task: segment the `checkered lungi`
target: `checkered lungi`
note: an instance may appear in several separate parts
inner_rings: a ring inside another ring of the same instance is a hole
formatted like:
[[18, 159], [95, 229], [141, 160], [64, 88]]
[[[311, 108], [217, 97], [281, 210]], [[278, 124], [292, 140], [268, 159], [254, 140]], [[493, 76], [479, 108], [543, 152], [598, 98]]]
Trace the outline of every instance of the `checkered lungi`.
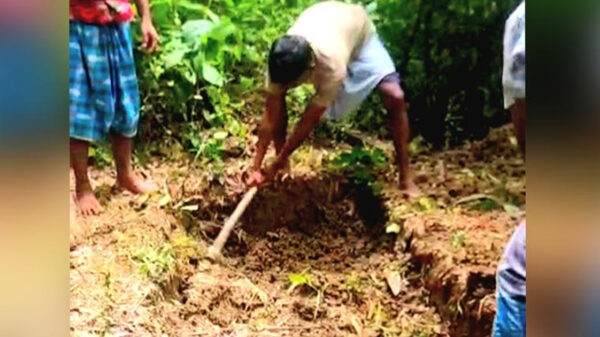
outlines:
[[124, 23], [105, 25], [88, 24], [76, 21], [70, 21], [69, 49], [70, 53], [69, 78], [70, 116], [70, 137], [88, 141], [99, 141], [112, 131], [126, 137], [134, 137], [137, 131], [139, 116], [140, 101], [133, 54], [133, 47], [129, 23]]

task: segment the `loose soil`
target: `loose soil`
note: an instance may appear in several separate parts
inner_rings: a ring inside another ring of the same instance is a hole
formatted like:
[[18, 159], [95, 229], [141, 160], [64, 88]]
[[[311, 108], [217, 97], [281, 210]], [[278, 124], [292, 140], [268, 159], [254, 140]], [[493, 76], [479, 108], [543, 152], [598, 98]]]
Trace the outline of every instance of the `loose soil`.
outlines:
[[[414, 153], [411, 165], [424, 196], [409, 201], [397, 192], [394, 168], [390, 166], [376, 177], [384, 185], [382, 193], [374, 195], [353, 185], [349, 179], [329, 167], [330, 159], [351, 146], [314, 139], [293, 156], [289, 170], [274, 184], [259, 191], [226, 246], [222, 263], [212, 263], [204, 258], [206, 249], [244, 192], [241, 176], [248, 157], [228, 158], [224, 164], [192, 164], [184, 160], [154, 160], [146, 169], [164, 188], [153, 196], [134, 196], [116, 189], [113, 169], [92, 169], [92, 180], [105, 210], [99, 217], [73, 218], [71, 226], [70, 280], [71, 284], [71, 336], [367, 336], [489, 336], [495, 308], [495, 270], [504, 245], [524, 212], [526, 171], [509, 126], [493, 130], [487, 138], [450, 151]], [[391, 159], [392, 145], [358, 134], [359, 141], [382, 149]]]

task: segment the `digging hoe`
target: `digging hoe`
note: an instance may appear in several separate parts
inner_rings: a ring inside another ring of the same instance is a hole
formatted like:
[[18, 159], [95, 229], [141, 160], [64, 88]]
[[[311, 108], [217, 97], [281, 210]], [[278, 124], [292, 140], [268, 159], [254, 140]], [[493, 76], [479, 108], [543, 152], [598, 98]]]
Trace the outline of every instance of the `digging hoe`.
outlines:
[[241, 216], [252, 200], [255, 195], [258, 187], [254, 186], [247, 191], [242, 199], [236, 207], [234, 211], [231, 215], [226, 221], [223, 227], [215, 240], [208, 250], [207, 255], [208, 258], [214, 261], [220, 260], [221, 256], [221, 251], [235, 225]]

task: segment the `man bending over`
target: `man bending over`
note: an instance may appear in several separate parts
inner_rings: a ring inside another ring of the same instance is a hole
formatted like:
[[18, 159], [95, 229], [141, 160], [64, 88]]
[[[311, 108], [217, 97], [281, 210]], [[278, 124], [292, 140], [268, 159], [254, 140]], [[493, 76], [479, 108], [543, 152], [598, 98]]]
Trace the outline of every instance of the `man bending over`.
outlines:
[[[272, 179], [278, 171], [284, 167], [290, 154], [301, 145], [324, 114], [328, 117], [338, 119], [358, 106], [376, 87], [379, 91], [389, 116], [389, 125], [396, 151], [396, 159], [400, 175], [400, 188], [409, 196], [419, 195], [419, 190], [409, 176], [408, 146], [409, 126], [403, 91], [400, 85], [400, 77], [390, 56], [377, 35], [373, 24], [362, 6], [334, 1], [317, 3], [305, 10], [285, 35], [274, 42], [270, 50], [268, 64], [266, 108], [263, 114], [252, 173], [248, 181], [249, 185], [259, 185]], [[303, 83], [312, 83], [318, 92], [310, 101], [292, 135], [286, 141], [287, 115], [285, 97], [287, 91]], [[260, 170], [266, 150], [273, 141], [277, 155], [276, 161], [264, 171]]]

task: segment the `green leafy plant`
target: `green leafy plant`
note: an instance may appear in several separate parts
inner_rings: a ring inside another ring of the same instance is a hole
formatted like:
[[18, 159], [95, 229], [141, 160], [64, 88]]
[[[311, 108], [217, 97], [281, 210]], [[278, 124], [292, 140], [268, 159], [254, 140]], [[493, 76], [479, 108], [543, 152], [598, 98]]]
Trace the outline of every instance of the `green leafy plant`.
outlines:
[[299, 273], [293, 273], [288, 275], [288, 280], [290, 285], [288, 289], [288, 292], [292, 292], [295, 288], [303, 286], [307, 286], [312, 289], [316, 289], [314, 286], [312, 276], [308, 273], [308, 269]]
[[332, 162], [333, 169], [340, 171], [351, 179], [356, 186], [368, 186], [376, 195], [380, 192], [382, 187], [381, 183], [376, 181], [376, 172], [386, 167], [388, 160], [384, 152], [377, 148], [370, 148], [357, 146], [353, 148], [351, 152], [345, 152], [338, 155]]
[[[249, 116], [257, 116], [263, 108], [263, 87], [268, 51], [271, 43], [288, 29], [303, 10], [318, 1], [312, 0], [153, 0], [151, 4], [153, 19], [161, 36], [161, 46], [157, 55], [147, 55], [136, 49], [136, 63], [142, 98], [142, 117], [139, 130], [142, 140], [159, 140], [166, 136], [178, 139], [195, 156], [199, 146], [185, 141], [187, 124], [196, 124], [199, 130], [218, 128], [237, 134], [229, 129]], [[506, 17], [517, 4], [517, 0], [426, 1], [422, 0], [361, 0], [352, 2], [364, 4], [402, 77], [408, 105], [412, 133], [436, 145], [453, 144], [467, 138], [484, 136], [489, 126], [505, 122], [509, 119], [502, 109], [500, 77], [502, 34]], [[344, 122], [344, 126], [360, 128], [383, 136], [387, 134], [385, 110], [378, 95], [372, 96]], [[291, 122], [299, 116], [314, 89], [307, 86], [291, 91], [287, 98]], [[343, 138], [344, 128], [320, 127], [320, 132], [331, 131], [334, 138]], [[411, 149], [414, 154], [425, 150], [418, 141]], [[135, 26], [135, 39], [140, 42], [139, 27]], [[214, 142], [206, 146], [211, 150], [218, 146]]]
[[466, 235], [465, 231], [459, 230], [452, 232], [451, 243], [452, 247], [456, 249], [462, 248], [465, 247], [466, 243]]
[[145, 247], [141, 249], [132, 256], [133, 261], [138, 264], [140, 272], [161, 287], [165, 285], [175, 267], [176, 260], [175, 259], [175, 255], [171, 246], [167, 244], [157, 248], [151, 247]]
[[343, 289], [348, 292], [350, 298], [361, 298], [364, 294], [365, 290], [369, 285], [368, 279], [363, 278], [359, 275], [353, 273], [346, 276], [343, 283], [342, 288]]
[[415, 202], [415, 206], [419, 211], [423, 211], [425, 212], [437, 209], [438, 206], [436, 201], [434, 199], [427, 197], [421, 197]]
[[89, 147], [88, 153], [88, 157], [92, 158], [95, 166], [100, 168], [105, 167], [109, 167], [114, 165], [114, 160], [110, 146], [107, 142], [102, 142]]
[[435, 0], [431, 1], [417, 0], [378, 0], [369, 2], [373, 7], [373, 18], [378, 31], [390, 52], [403, 79], [403, 86], [409, 106], [412, 133], [423, 135], [425, 139], [438, 146], [457, 143], [466, 138], [480, 138], [487, 134], [488, 126], [506, 122], [509, 118], [503, 111], [501, 86], [502, 40], [505, 21], [508, 15], [518, 4], [519, 0], [483, 0], [449, 1]]

